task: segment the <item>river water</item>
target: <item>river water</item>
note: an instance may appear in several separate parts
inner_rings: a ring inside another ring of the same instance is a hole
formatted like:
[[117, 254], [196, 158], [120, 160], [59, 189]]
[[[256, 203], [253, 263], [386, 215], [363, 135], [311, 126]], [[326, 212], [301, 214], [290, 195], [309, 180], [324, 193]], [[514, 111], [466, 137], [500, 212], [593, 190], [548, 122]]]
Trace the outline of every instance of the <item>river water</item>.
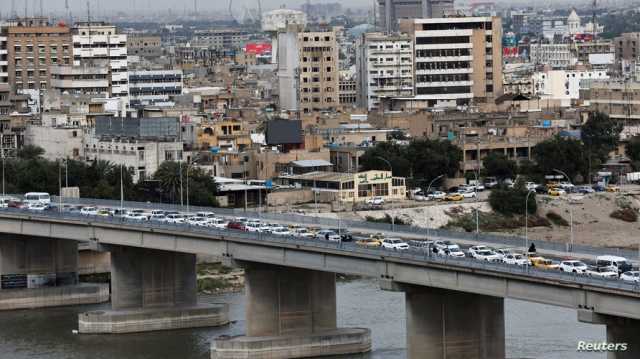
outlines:
[[[230, 316], [235, 322], [227, 327], [119, 335], [73, 335], [72, 330], [77, 328], [77, 314], [88, 310], [108, 308], [110, 304], [5, 312], [0, 312], [0, 359], [31, 359], [35, 358], [62, 359], [209, 359], [211, 338], [221, 335], [238, 335], [244, 332], [244, 295], [240, 293], [201, 297], [202, 302], [226, 302], [230, 304]], [[576, 347], [579, 340], [598, 342], [605, 340], [605, 327], [580, 323], [574, 310], [512, 300], [506, 300], [505, 305], [507, 358], [580, 359], [604, 359], [606, 355], [577, 353]], [[365, 280], [337, 283], [338, 321], [340, 326], [368, 327], [372, 330], [373, 352], [352, 357], [366, 359], [405, 359], [405, 329], [404, 294], [381, 291], [374, 280]]]

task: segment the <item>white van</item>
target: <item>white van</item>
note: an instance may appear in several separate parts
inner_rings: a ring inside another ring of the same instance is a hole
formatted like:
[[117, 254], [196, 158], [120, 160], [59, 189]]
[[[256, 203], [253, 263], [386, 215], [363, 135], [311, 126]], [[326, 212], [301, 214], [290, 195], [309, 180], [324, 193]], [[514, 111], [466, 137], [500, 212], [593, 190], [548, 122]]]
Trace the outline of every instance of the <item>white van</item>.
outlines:
[[50, 205], [51, 201], [49, 193], [39, 192], [28, 192], [30, 193], [26, 193], [24, 197], [24, 201], [27, 205], [40, 204]]
[[596, 257], [596, 267], [609, 269], [611, 271], [617, 272], [620, 274], [632, 270], [632, 265], [623, 257], [608, 255], [600, 256]]

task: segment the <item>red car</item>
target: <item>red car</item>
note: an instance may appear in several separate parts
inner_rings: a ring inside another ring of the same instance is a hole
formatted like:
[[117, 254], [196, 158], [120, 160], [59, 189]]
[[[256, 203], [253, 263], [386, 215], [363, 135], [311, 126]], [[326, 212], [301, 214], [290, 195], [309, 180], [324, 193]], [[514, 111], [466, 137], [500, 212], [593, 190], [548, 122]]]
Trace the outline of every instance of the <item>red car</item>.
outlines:
[[227, 224], [227, 228], [230, 229], [245, 231], [247, 230], [247, 229], [244, 223], [235, 221], [231, 221]]
[[18, 201], [10, 201], [8, 204], [8, 208], [26, 209], [28, 206], [26, 203]]

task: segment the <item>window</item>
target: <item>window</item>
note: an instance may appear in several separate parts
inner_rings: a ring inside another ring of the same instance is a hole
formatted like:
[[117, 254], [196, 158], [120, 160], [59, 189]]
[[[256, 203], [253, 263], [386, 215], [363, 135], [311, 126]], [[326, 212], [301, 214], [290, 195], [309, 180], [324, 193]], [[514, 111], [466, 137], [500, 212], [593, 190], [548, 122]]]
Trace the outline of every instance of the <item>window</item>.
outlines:
[[145, 157], [144, 150], [139, 150], [138, 153], [138, 158], [140, 161], [144, 161]]

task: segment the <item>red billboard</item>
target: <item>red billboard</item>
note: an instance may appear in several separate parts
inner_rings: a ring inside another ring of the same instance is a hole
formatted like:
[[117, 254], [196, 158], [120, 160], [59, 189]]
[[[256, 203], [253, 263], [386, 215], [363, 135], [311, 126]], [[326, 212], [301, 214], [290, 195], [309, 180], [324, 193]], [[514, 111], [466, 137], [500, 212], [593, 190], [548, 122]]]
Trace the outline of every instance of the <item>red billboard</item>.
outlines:
[[272, 45], [269, 43], [247, 43], [244, 49], [245, 53], [250, 53], [258, 55], [264, 55], [272, 52]]

